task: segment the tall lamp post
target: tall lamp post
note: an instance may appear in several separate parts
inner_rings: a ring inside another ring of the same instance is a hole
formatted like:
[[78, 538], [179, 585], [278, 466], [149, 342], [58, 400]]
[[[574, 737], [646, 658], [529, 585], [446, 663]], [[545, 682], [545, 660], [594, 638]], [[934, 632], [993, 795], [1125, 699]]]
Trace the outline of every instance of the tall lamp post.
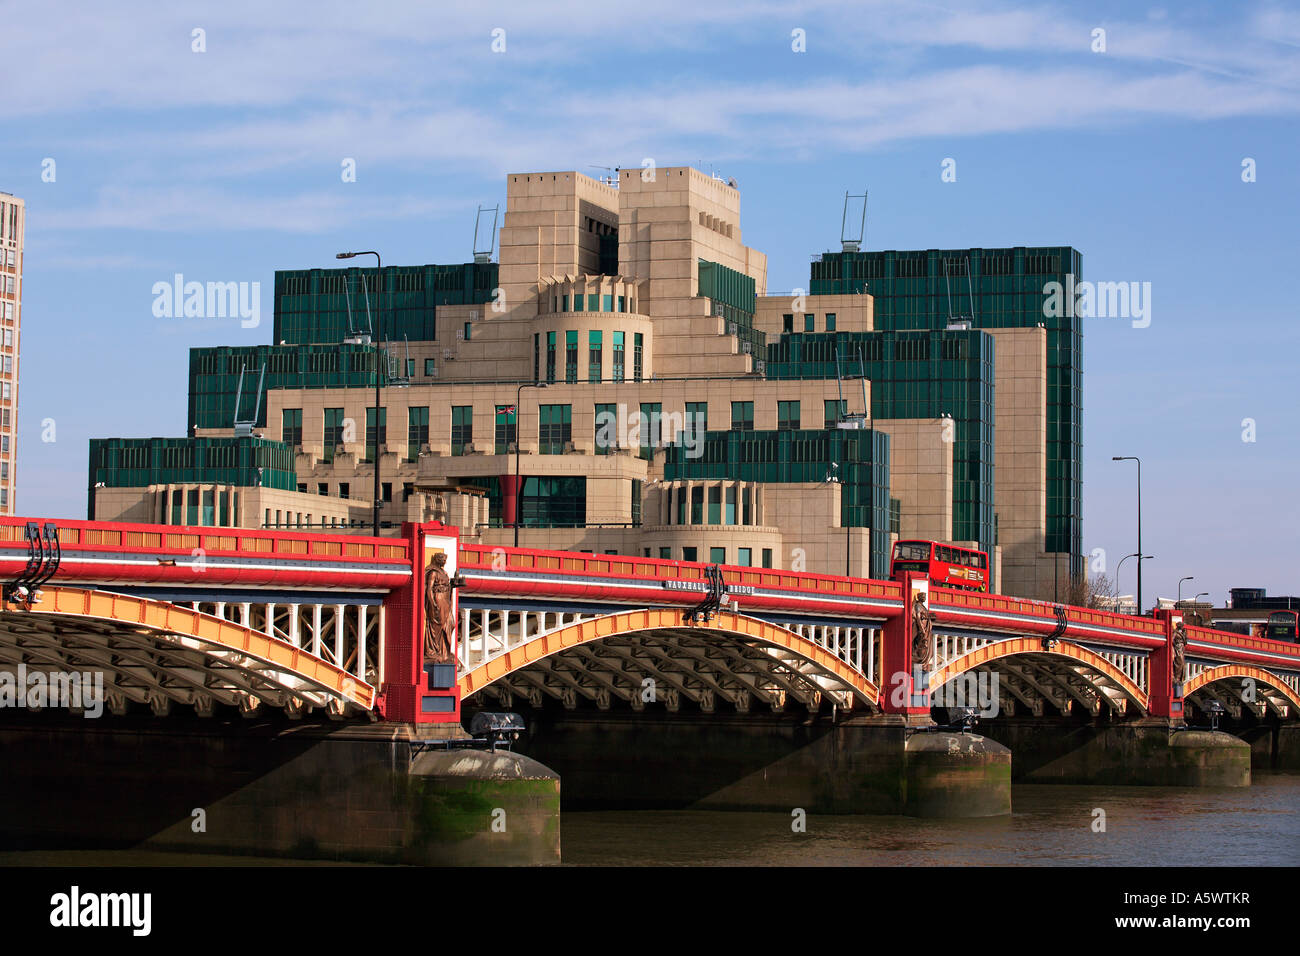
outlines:
[[1138, 549], [1137, 558], [1137, 611], [1139, 616], [1143, 613], [1142, 584], [1142, 562], [1144, 558], [1142, 554], [1141, 529], [1141, 467], [1140, 458], [1133, 456], [1113, 456], [1112, 460], [1117, 461], [1131, 460], [1137, 462], [1137, 545]]
[[520, 450], [521, 396], [523, 388], [533, 388], [542, 389], [548, 387], [549, 383], [545, 382], [521, 383], [517, 390], [517, 399], [515, 407], [516, 426], [515, 433], [516, 454], [515, 469], [515, 505], [513, 518], [514, 532], [514, 547], [519, 548], [519, 529], [522, 513], [522, 498], [520, 478]]
[[[1134, 557], [1149, 559], [1154, 557], [1149, 555], [1144, 556], [1136, 552], [1122, 557], [1117, 565], [1116, 578], [1116, 600], [1118, 601], [1119, 593], [1121, 589], [1120, 584], [1120, 573], [1124, 561]], [[1117, 602], [1116, 607], [1118, 610], [1118, 604]]]
[[[375, 402], [374, 406], [375, 436], [373, 505], [373, 536], [378, 537], [380, 532], [381, 493], [380, 474], [380, 452], [379, 431], [381, 412], [379, 345], [377, 340], [371, 343], [375, 358]], [[336, 259], [349, 259], [362, 255], [375, 255], [377, 262], [377, 301], [376, 310], [379, 318], [377, 332], [382, 332], [382, 265], [379, 253], [375, 251], [361, 251], [357, 252], [343, 252], [336, 254]]]
[[1183, 582], [1190, 580], [1194, 580], [1194, 576], [1185, 576], [1178, 581], [1178, 603], [1180, 606], [1182, 602], [1181, 593]]

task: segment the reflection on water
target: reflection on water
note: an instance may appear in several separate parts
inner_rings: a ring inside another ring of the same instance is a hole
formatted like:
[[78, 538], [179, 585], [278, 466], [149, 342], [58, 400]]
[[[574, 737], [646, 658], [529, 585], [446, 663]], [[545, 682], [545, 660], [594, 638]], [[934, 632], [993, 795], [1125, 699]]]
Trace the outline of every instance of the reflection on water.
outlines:
[[[568, 865], [792, 865], [904, 866], [1035, 865], [1199, 866], [1232, 865], [1294, 866], [1300, 863], [1300, 776], [1257, 774], [1251, 788], [1207, 789], [1014, 785], [1012, 815], [978, 820], [924, 820], [894, 816], [807, 816], [807, 833], [793, 833], [789, 814], [701, 811], [565, 813], [562, 824], [563, 858]], [[1094, 832], [1094, 809], [1105, 810], [1105, 832]]]
[[[1013, 815], [979, 820], [925, 820], [895, 816], [807, 816], [806, 833], [793, 833], [789, 814], [698, 811], [565, 812], [562, 822], [563, 859], [567, 865], [897, 866], [934, 865], [1300, 866], [1300, 775], [1256, 775], [1251, 788], [1207, 789], [1014, 785]], [[0, 852], [0, 866], [235, 866], [336, 865], [329, 862], [134, 851]], [[1095, 809], [1105, 811], [1105, 832], [1094, 832]]]

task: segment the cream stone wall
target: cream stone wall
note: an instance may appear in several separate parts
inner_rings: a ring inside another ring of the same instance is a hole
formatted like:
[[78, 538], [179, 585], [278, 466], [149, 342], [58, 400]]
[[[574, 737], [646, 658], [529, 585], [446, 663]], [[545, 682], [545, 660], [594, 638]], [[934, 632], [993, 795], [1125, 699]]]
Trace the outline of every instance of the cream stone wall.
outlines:
[[874, 419], [871, 426], [890, 435], [890, 494], [901, 503], [899, 539], [951, 540], [953, 524], [953, 449], [951, 419]]
[[779, 336], [784, 328], [784, 316], [788, 314], [793, 316], [793, 332], [805, 332], [805, 315], [814, 314], [814, 332], [825, 333], [827, 313], [836, 315], [836, 332], [861, 332], [874, 330], [874, 306], [872, 297], [867, 294], [846, 294], [844, 295], [759, 296], [754, 323], [755, 328], [774, 337]]

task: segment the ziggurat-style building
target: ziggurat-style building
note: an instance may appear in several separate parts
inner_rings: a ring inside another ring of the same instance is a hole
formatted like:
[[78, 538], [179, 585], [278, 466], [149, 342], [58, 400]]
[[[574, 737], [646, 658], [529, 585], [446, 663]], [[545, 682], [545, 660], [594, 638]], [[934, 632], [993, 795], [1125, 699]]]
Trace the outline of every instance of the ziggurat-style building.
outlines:
[[[379, 453], [383, 525], [436, 519], [458, 526], [467, 540], [510, 546], [518, 512], [520, 545], [884, 577], [895, 538], [928, 538], [988, 550], [995, 590], [1044, 596], [1081, 569], [1078, 416], [1079, 320], [1043, 318], [1043, 284], [1080, 271], [1079, 254], [1068, 247], [860, 253], [851, 244], [813, 264], [812, 295], [766, 296], [766, 256], [742, 243], [738, 188], [692, 167], [621, 171], [608, 183], [571, 172], [511, 174], [497, 263], [384, 267], [379, 291], [373, 267], [276, 272], [274, 345], [191, 349], [188, 437], [96, 440], [90, 445], [91, 518], [215, 526], [371, 529], [374, 459]], [[380, 343], [381, 412], [375, 417], [376, 347], [355, 337], [369, 307]], [[974, 315], [953, 324], [943, 303], [947, 286], [970, 295]]]

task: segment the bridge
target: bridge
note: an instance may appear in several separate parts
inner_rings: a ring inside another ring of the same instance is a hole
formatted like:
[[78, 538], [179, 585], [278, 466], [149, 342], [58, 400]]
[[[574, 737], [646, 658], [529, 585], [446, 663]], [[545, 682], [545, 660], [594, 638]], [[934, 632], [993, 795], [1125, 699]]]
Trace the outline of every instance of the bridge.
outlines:
[[[0, 673], [26, 669], [104, 672], [108, 709], [118, 714], [143, 707], [162, 718], [179, 705], [210, 716], [219, 703], [249, 715], [275, 708], [295, 718], [317, 711], [338, 719], [459, 724], [462, 703], [474, 709], [509, 709], [521, 700], [538, 709], [548, 700], [563, 708], [692, 710], [703, 714], [804, 711], [811, 715], [899, 714], [920, 722], [954, 685], [996, 672], [999, 713], [1032, 717], [1071, 714], [1120, 720], [1160, 716], [1178, 721], [1217, 702], [1231, 715], [1294, 721], [1300, 713], [1300, 645], [1185, 625], [1177, 611], [1143, 617], [935, 587], [920, 576], [884, 581], [605, 555], [487, 547], [460, 541], [456, 528], [408, 525], [391, 537], [0, 518], [0, 578], [9, 582], [0, 616]], [[454, 593], [457, 667], [438, 676], [422, 662], [425, 572], [435, 551], [448, 555], [446, 571], [463, 581]]]

